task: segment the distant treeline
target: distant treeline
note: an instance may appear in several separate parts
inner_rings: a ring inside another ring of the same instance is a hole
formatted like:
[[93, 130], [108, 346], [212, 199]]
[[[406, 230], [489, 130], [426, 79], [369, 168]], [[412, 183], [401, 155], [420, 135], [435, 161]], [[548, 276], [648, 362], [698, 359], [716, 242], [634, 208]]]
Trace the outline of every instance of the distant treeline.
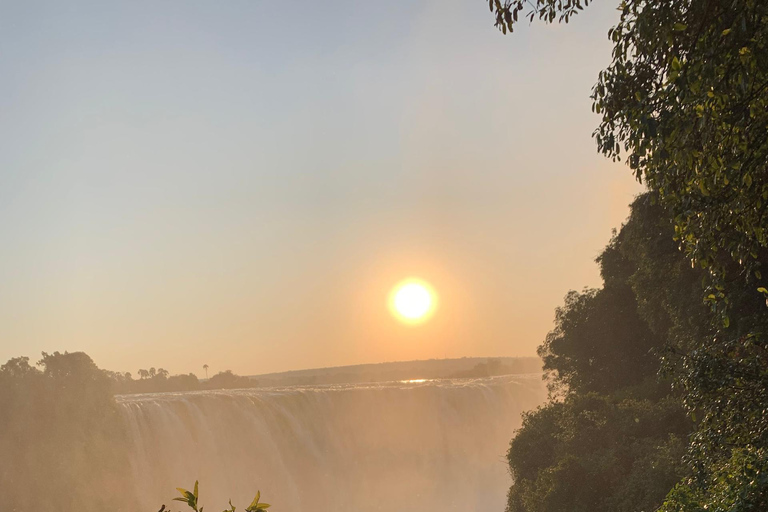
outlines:
[[449, 377], [454, 378], [480, 378], [514, 374], [519, 373], [531, 373], [538, 372], [539, 368], [530, 372], [520, 371], [519, 365], [510, 364], [506, 364], [499, 359], [490, 359], [485, 362], [478, 363], [471, 369], [454, 373]]
[[191, 391], [217, 389], [224, 389], [247, 388], [259, 386], [259, 381], [248, 377], [236, 375], [230, 370], [223, 371], [206, 380], [200, 380], [194, 373], [173, 375], [162, 368], [151, 368], [147, 370], [139, 370], [140, 378], [135, 380], [130, 372], [123, 373], [104, 371], [111, 381], [113, 393], [119, 394]]
[[320, 385], [331, 384], [380, 382], [417, 379], [474, 378], [498, 375], [541, 373], [541, 360], [537, 357], [506, 357], [488, 358], [478, 357], [470, 358], [464, 358], [393, 362], [293, 371], [255, 376], [261, 386]]
[[139, 369], [138, 379], [128, 372], [105, 372], [112, 382], [112, 390], [117, 394], [193, 391], [202, 390], [290, 386], [305, 386], [349, 383], [353, 384], [423, 378], [429, 379], [452, 378], [478, 378], [514, 374], [541, 372], [541, 359], [532, 357], [506, 358], [469, 358], [402, 362], [287, 372], [254, 377], [237, 375], [230, 370], [219, 372], [209, 379], [201, 380], [194, 374], [171, 375], [162, 368]]

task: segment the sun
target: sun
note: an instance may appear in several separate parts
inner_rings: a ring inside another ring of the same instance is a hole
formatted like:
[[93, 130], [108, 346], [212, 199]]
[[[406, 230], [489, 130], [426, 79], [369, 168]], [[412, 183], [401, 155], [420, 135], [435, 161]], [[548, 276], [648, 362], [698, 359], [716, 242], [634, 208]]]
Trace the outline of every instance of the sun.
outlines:
[[437, 301], [435, 292], [429, 284], [419, 279], [411, 278], [402, 281], [395, 286], [390, 294], [389, 301], [389, 307], [393, 314], [402, 321], [409, 324], [416, 324], [424, 322], [434, 313]]

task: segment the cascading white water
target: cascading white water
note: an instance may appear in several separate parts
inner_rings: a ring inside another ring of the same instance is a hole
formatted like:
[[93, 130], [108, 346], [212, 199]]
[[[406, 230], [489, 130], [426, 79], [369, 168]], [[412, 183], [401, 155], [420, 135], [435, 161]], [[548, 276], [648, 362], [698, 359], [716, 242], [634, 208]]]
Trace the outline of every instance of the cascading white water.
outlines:
[[190, 487], [199, 478], [201, 503], [212, 511], [222, 509], [230, 497], [239, 509], [246, 507], [258, 488], [276, 512], [366, 512], [390, 510], [421, 512], [456, 511], [503, 512], [509, 480], [504, 457], [510, 439], [521, 421], [521, 413], [542, 403], [546, 394], [539, 375], [477, 379], [273, 389], [256, 389], [118, 396], [131, 435], [131, 464], [137, 492], [144, 511], [154, 511], [175, 496], [174, 486]]

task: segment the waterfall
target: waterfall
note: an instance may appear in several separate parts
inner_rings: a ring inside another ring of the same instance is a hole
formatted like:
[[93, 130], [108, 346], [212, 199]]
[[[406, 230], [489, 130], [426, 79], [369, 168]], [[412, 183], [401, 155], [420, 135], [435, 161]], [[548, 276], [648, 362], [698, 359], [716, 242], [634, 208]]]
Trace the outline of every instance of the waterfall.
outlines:
[[118, 396], [118, 400], [130, 433], [132, 481], [144, 511], [156, 511], [163, 502], [168, 506], [177, 486], [191, 487], [196, 479], [200, 480], [200, 503], [212, 512], [223, 509], [229, 497], [240, 511], [247, 506], [258, 488], [276, 512], [363, 512], [393, 510], [400, 512], [503, 511], [510, 481], [504, 456], [510, 439], [521, 422], [521, 413], [542, 403], [546, 394], [540, 376], [519, 375], [480, 379], [419, 381], [276, 389], [229, 390]]

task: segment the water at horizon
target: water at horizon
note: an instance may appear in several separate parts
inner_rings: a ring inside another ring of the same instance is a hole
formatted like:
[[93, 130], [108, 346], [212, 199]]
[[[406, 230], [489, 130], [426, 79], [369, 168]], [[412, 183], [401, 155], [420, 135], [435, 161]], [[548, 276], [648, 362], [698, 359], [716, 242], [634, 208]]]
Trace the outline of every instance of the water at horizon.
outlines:
[[130, 432], [132, 477], [142, 510], [156, 511], [162, 503], [170, 505], [177, 486], [189, 487], [199, 478], [201, 504], [213, 511], [224, 508], [229, 497], [240, 510], [247, 506], [258, 488], [276, 512], [368, 512], [382, 510], [433, 512], [460, 511], [503, 512], [510, 480], [504, 458], [508, 443], [521, 421], [521, 413], [543, 403], [546, 391], [539, 375], [519, 375], [480, 379], [418, 381], [265, 389], [226, 390], [117, 396]]

